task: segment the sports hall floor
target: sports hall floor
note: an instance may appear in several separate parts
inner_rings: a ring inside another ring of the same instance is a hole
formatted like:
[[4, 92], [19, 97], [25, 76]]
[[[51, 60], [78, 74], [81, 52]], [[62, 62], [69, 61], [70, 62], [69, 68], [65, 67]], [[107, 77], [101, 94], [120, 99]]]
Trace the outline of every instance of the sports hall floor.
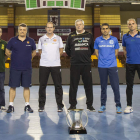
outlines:
[[[14, 101], [15, 112], [11, 114], [8, 114], [4, 112], [0, 112], [0, 140], [140, 140], [140, 85], [134, 85], [133, 108], [134, 112], [130, 114], [116, 114], [116, 110], [114, 100], [114, 96], [112, 90], [110, 86], [108, 86], [108, 97], [107, 104], [106, 108], [107, 108], [106, 112], [100, 114], [97, 112], [100, 107], [100, 85], [93, 86], [94, 96], [94, 101], [93, 105], [97, 111], [95, 112], [87, 112], [89, 121], [86, 127], [87, 131], [87, 134], [81, 135], [69, 135], [68, 130], [68, 126], [66, 122], [66, 114], [67, 110], [65, 109], [69, 107], [69, 100], [68, 96], [69, 86], [63, 86], [64, 96], [64, 101], [65, 107], [63, 113], [58, 113], [56, 103], [55, 101], [54, 88], [53, 86], [48, 86], [46, 90], [47, 97], [45, 109], [45, 112], [39, 113], [38, 110], [38, 86], [31, 87], [31, 95], [30, 106], [34, 109], [34, 113], [30, 114], [28, 113], [24, 113], [24, 109], [23, 88], [18, 88], [17, 91], [15, 102]], [[86, 100], [83, 86], [79, 86], [78, 91], [78, 97], [77, 95], [78, 103], [77, 108], [81, 108], [86, 109], [86, 103], [85, 105]], [[122, 108], [123, 111], [126, 106], [126, 96], [125, 92], [126, 88], [126, 85], [120, 85], [121, 98]], [[8, 106], [9, 91], [9, 87], [5, 85], [6, 99], [6, 106]], [[83, 115], [83, 122], [85, 118]]]

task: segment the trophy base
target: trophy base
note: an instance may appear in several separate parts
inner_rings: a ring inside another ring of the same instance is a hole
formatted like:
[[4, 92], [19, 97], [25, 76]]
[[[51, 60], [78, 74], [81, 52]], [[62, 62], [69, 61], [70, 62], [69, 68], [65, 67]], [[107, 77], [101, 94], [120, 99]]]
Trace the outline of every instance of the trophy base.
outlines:
[[69, 134], [87, 134], [87, 132], [85, 128], [81, 129], [76, 128], [78, 129], [73, 129], [69, 127]]

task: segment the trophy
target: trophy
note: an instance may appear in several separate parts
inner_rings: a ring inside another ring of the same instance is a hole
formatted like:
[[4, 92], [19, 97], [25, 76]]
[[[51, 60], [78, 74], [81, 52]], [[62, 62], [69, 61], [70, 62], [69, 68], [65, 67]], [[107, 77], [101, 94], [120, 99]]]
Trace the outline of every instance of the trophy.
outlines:
[[[87, 134], [87, 132], [85, 128], [86, 124], [87, 126], [88, 121], [88, 117], [86, 112], [82, 109], [72, 109], [67, 113], [66, 120], [69, 127], [69, 134]], [[83, 111], [85, 113], [87, 120], [85, 125], [83, 127], [82, 121], [82, 117]]]

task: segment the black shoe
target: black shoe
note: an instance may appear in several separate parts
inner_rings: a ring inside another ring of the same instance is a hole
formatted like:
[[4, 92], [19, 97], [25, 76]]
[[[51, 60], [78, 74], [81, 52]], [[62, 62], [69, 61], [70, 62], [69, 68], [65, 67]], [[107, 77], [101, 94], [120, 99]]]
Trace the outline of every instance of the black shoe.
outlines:
[[96, 110], [92, 107], [94, 106], [89, 106], [88, 105], [87, 110], [94, 112], [96, 112]]
[[14, 107], [10, 105], [9, 106], [7, 110], [7, 113], [11, 113], [14, 112]]
[[24, 111], [26, 112], [33, 113], [33, 111], [30, 106], [31, 105], [27, 105], [26, 107], [25, 105]]
[[39, 107], [38, 112], [43, 112], [44, 111], [44, 107]]
[[58, 107], [58, 112], [63, 112], [63, 108], [59, 106]]
[[70, 106], [68, 109], [69, 112], [71, 109], [76, 109], [76, 106]]

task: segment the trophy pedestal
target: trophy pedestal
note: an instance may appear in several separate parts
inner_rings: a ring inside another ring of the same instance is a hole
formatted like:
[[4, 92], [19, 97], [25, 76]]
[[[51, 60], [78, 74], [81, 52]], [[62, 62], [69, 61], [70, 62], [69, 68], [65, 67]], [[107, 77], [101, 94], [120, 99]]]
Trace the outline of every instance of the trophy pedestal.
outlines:
[[70, 126], [68, 132], [69, 130], [69, 134], [87, 134], [87, 132], [85, 128], [80, 129], [78, 128], [72, 129]]

